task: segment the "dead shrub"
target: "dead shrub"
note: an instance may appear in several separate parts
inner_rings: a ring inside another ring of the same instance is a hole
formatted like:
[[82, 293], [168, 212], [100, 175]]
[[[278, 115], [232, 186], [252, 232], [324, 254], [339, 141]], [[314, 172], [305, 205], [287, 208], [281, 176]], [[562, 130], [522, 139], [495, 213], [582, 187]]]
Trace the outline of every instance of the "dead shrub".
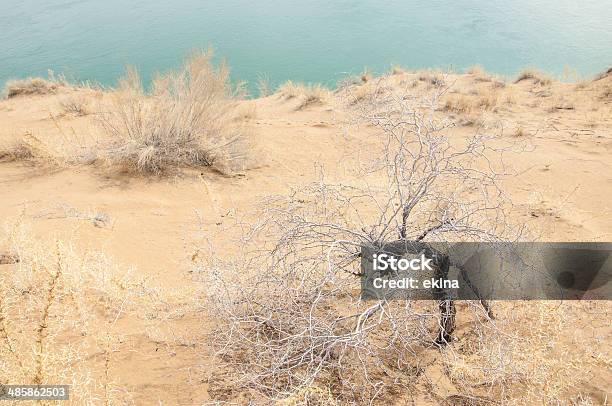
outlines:
[[8, 99], [21, 96], [55, 94], [59, 88], [61, 84], [55, 81], [45, 79], [38, 77], [30, 78], [15, 80], [8, 81], [5, 87], [5, 94]]
[[113, 95], [112, 103], [100, 115], [100, 123], [109, 138], [102, 150], [101, 158], [113, 165], [132, 172], [148, 174], [160, 174], [182, 166], [211, 167], [227, 174], [242, 169], [246, 153], [246, 130], [237, 117], [237, 104], [243, 95], [240, 87], [230, 85], [228, 68], [222, 62], [217, 68], [211, 63], [212, 51], [194, 53], [179, 70], [157, 76], [153, 81], [151, 93], [146, 93], [136, 69], [128, 68], [126, 75], [120, 80], [119, 88]]

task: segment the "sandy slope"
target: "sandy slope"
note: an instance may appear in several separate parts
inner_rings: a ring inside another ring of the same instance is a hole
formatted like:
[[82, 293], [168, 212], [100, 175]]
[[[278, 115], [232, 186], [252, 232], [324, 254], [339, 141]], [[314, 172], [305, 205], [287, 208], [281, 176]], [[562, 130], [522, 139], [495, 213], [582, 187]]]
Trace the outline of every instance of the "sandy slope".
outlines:
[[[45, 239], [61, 236], [80, 246], [101, 249], [125, 267], [133, 266], [155, 285], [179, 294], [190, 292], [190, 264], [204, 235], [211, 235], [222, 243], [224, 222], [228, 214], [247, 213], [257, 199], [270, 194], [282, 193], [317, 179], [319, 166], [323, 167], [329, 179], [344, 182], [354, 179], [353, 166], [367, 145], [372, 128], [348, 128], [343, 124], [347, 114], [340, 93], [332, 101], [296, 112], [297, 100], [286, 100], [277, 95], [255, 100], [257, 114], [250, 121], [257, 159], [253, 167], [240, 176], [226, 177], [210, 171], [185, 170], [179, 175], [163, 179], [148, 179], [112, 174], [95, 166], [46, 163], [18, 162], [0, 162], [0, 221], [5, 222], [22, 216], [32, 225], [35, 235]], [[502, 137], [528, 142], [530, 150], [512, 158], [519, 175], [506, 184], [515, 204], [512, 218], [529, 225], [536, 235], [549, 240], [586, 240], [611, 241], [612, 234], [612, 99], [601, 97], [602, 89], [612, 85], [612, 76], [583, 86], [556, 82], [543, 89], [528, 80], [502, 88], [501, 101], [508, 95], [512, 100], [484, 113], [492, 131]], [[205, 321], [188, 317], [174, 320], [172, 327], [179, 339], [158, 341], [139, 331], [129, 333], [112, 360], [112, 375], [133, 394], [137, 404], [152, 404], [160, 399], [167, 404], [196, 404], [208, 399], [206, 377], [215, 366], [203, 335], [207, 330]], [[0, 140], [4, 141], [31, 134], [58, 149], [74, 147], [76, 139], [84, 139], [98, 131], [91, 115], [79, 117], [63, 113], [57, 102], [68, 93], [80, 93], [93, 104], [104, 95], [89, 89], [64, 89], [57, 95], [21, 97], [0, 101]], [[472, 75], [452, 75], [453, 87], [464, 93], [490, 86], [490, 82], [480, 82]], [[387, 78], [389, 87], [418, 80], [418, 74], [400, 74]], [[601, 394], [610, 378], [609, 373], [601, 370], [591, 392]], [[462, 137], [473, 132], [474, 126], [458, 126], [452, 136]], [[605, 334], [604, 343], [609, 355], [610, 329], [596, 334]], [[571, 109], [553, 107], [562, 99]], [[419, 84], [414, 91], [425, 91], [426, 84]], [[521, 128], [525, 134], [516, 138], [517, 128]]]

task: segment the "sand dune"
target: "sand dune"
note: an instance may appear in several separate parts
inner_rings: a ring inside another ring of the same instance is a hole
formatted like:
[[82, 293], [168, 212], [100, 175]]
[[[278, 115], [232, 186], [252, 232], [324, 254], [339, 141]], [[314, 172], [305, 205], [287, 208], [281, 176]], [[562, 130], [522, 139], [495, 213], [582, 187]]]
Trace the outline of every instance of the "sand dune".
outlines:
[[[49, 244], [56, 238], [72, 243], [76, 250], [101, 249], [122, 269], [134, 267], [134, 272], [165, 295], [164, 304], [185, 310], [161, 319], [127, 316], [116, 324], [121, 337], [111, 354], [110, 373], [116, 385], [128, 391], [136, 404], [199, 404], [219, 397], [218, 389], [209, 391], [209, 378], [217, 367], [208, 333], [212, 322], [204, 309], [194, 310], [189, 300], [199, 288], [192, 279], [192, 263], [202, 254], [203, 240], [211, 237], [219, 247], [231, 248], [230, 218], [251, 216], [254, 203], [267, 195], [284, 194], [317, 180], [322, 167], [328, 180], [345, 184], [360, 182], [356, 167], [371, 151], [371, 138], [377, 129], [351, 121], [351, 113], [372, 96], [400, 89], [409, 94], [426, 94], [442, 80], [447, 88], [440, 111], [457, 124], [448, 131], [452, 137], [463, 138], [479, 130], [525, 146], [524, 151], [507, 157], [517, 174], [503, 184], [513, 202], [512, 220], [527, 225], [534, 238], [555, 241], [610, 241], [612, 233], [612, 75], [579, 83], [547, 82], [528, 77], [517, 82], [501, 80], [478, 70], [466, 74], [399, 71], [316, 96], [298, 90], [289, 95], [279, 92], [267, 97], [243, 101], [251, 146], [248, 166], [227, 176], [206, 168], [183, 168], [165, 177], [136, 176], [118, 172], [94, 161], [96, 146], [105, 137], [96, 123], [96, 111], [109, 97], [109, 91], [63, 85], [46, 95], [21, 95], [0, 101], [0, 184], [3, 191], [0, 201], [0, 219], [8, 225], [18, 221], [28, 225], [31, 238]], [[583, 311], [588, 304], [564, 304], [567, 319], [554, 346], [538, 352], [545, 358], [567, 357], [567, 374], [576, 374], [570, 364], [579, 360], [588, 366], [589, 380], [576, 377], [577, 385], [561, 384], [559, 404], [603, 404], [611, 386], [609, 303], [596, 303], [592, 312]], [[411, 399], [420, 404], [480, 404], [464, 401], [445, 367], [433, 356]], [[501, 314], [512, 314], [517, 332], [532, 320], [535, 310], [526, 310], [517, 304], [501, 304]], [[16, 157], [5, 152], [25, 137], [37, 148], [34, 156]], [[103, 382], [104, 356], [94, 350], [87, 356], [95, 378]], [[522, 382], [507, 382], [509, 398], [522, 391]], [[468, 327], [461, 325], [457, 353], [469, 338]], [[254, 394], [227, 393], [225, 398], [241, 403]], [[67, 97], [83, 106], [83, 110], [66, 108]], [[399, 394], [395, 404], [407, 404], [409, 398]], [[10, 272], [15, 265], [0, 265], [0, 272]], [[0, 254], [10, 247], [0, 245]]]

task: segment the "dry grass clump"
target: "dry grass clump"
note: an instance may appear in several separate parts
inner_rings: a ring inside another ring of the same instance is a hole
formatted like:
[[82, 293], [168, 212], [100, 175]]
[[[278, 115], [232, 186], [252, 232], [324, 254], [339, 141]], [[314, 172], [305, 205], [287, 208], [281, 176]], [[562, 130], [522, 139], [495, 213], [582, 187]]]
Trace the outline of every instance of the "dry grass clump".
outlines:
[[60, 86], [58, 82], [51, 80], [44, 79], [39, 77], [33, 77], [35, 78], [30, 78], [8, 81], [5, 87], [6, 98], [12, 98], [20, 96], [37, 95], [44, 95], [56, 93]]
[[290, 99], [299, 98], [300, 102], [296, 108], [296, 110], [301, 110], [313, 105], [323, 104], [329, 99], [329, 90], [318, 84], [307, 84], [295, 83], [291, 81], [288, 81], [279, 87], [278, 92], [283, 99]]
[[459, 114], [468, 114], [472, 112], [475, 106], [472, 98], [464, 94], [450, 94], [446, 99], [442, 109]]
[[492, 81], [492, 77], [486, 73], [484, 69], [480, 66], [479, 65], [475, 65], [468, 68], [467, 68], [465, 72], [470, 75], [474, 76], [474, 80], [480, 82], [490, 82]]
[[390, 73], [393, 75], [401, 75], [406, 73], [406, 70], [399, 65], [393, 65], [390, 70]]
[[514, 137], [523, 137], [527, 135], [527, 133], [525, 129], [523, 127], [519, 126], [518, 126], [515, 130], [513, 134]]
[[63, 98], [59, 101], [59, 105], [63, 112], [69, 114], [76, 116], [85, 116], [90, 114], [90, 108], [87, 101], [85, 97], [81, 96], [75, 96], [71, 95]]
[[0, 145], [0, 162], [5, 162], [20, 161], [29, 160], [34, 158], [34, 154], [30, 144], [24, 141], [16, 141], [8, 143], [3, 143], [6, 145]]
[[291, 99], [299, 96], [302, 94], [304, 85], [296, 84], [290, 80], [280, 85], [277, 91], [280, 95], [282, 97], [286, 99]]
[[211, 61], [212, 55], [211, 51], [194, 53], [178, 71], [173, 71], [155, 78], [150, 93], [146, 93], [136, 69], [128, 69], [126, 74], [120, 81], [119, 89], [114, 93], [112, 103], [100, 115], [100, 123], [109, 138], [101, 153], [101, 157], [113, 166], [118, 166], [130, 172], [149, 174], [161, 174], [183, 166], [212, 167], [226, 174], [242, 169], [246, 153], [246, 130], [237, 117], [237, 104], [243, 94], [240, 88], [233, 87], [229, 80], [229, 72], [223, 62], [216, 68]]
[[418, 77], [419, 81], [425, 82], [433, 86], [438, 88], [446, 86], [446, 81], [443, 74], [439, 72], [435, 71], [427, 71], [425, 72], [421, 72]]
[[[482, 323], [474, 324], [474, 329], [461, 339], [461, 344], [444, 349], [443, 363], [450, 379], [459, 394], [468, 398], [487, 398], [501, 404], [605, 404], [605, 382], [597, 379], [597, 374], [610, 369], [610, 360], [606, 358], [605, 340], [597, 340], [595, 326], [590, 326], [584, 335], [560, 334], [574, 329], [575, 324], [584, 318], [585, 310], [591, 315], [601, 314], [602, 324], [609, 307], [605, 302], [501, 302], [496, 309], [496, 325]], [[576, 403], [571, 400], [580, 398], [590, 402]], [[498, 334], [501, 329], [505, 334]]]
[[535, 69], [530, 68], [522, 71], [518, 76], [514, 83], [518, 83], [525, 80], [530, 80], [534, 83], [538, 85], [544, 86], [548, 86], [552, 84], [552, 79], [547, 75]]
[[497, 106], [499, 100], [499, 96], [497, 92], [491, 89], [483, 89], [478, 92], [477, 101], [477, 105], [482, 108], [486, 110], [491, 110]]
[[324, 104], [327, 100], [329, 96], [329, 91], [320, 85], [309, 85], [304, 87], [303, 96], [302, 94], [303, 99], [300, 104], [296, 108], [297, 110], [301, 110], [313, 105], [319, 105]]
[[[129, 400], [129, 396], [120, 399], [117, 385], [107, 371], [112, 361], [113, 347], [118, 341], [114, 328], [117, 321], [132, 312], [152, 297], [146, 285], [115, 269], [104, 255], [97, 253], [77, 254], [70, 245], [58, 240], [51, 247], [34, 241], [28, 229], [19, 224], [11, 227], [0, 236], [0, 247], [8, 249], [17, 260], [0, 266], [0, 384], [71, 384], [69, 405], [94, 404], [94, 399], [103, 400], [103, 404], [122, 403]], [[89, 356], [92, 346], [96, 348], [97, 356]]]
[[443, 106], [443, 110], [453, 112], [459, 114], [469, 114], [478, 110], [490, 110], [497, 106], [499, 98], [498, 93], [490, 89], [477, 91], [475, 95], [467, 95], [459, 93], [455, 94], [449, 94], [447, 97]]
[[17, 140], [13, 140], [8, 142], [4, 142], [0, 147], [0, 161], [8, 162], [17, 161], [43, 161], [51, 164], [57, 160], [50, 146], [39, 138], [30, 132], [26, 132], [22, 137]]
[[385, 81], [381, 80], [376, 80], [354, 86], [347, 87], [342, 90], [341, 96], [347, 105], [352, 107], [359, 106], [364, 106], [375, 105], [381, 103], [383, 103], [386, 98], [392, 97], [393, 87], [385, 84]]
[[599, 96], [601, 100], [612, 100], [612, 86], [607, 86], [603, 88]]
[[336, 92], [338, 92], [342, 91], [347, 88], [363, 84], [363, 83], [359, 77], [353, 75], [349, 75], [349, 76], [344, 77], [339, 80], [336, 85]]

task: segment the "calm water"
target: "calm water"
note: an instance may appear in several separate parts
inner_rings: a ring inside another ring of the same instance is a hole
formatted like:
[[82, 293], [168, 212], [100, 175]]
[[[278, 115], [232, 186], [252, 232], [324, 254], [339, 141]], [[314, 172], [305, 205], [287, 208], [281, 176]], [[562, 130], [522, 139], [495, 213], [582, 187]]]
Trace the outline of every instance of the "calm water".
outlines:
[[359, 73], [365, 65], [377, 73], [396, 63], [412, 68], [437, 67], [461, 69], [478, 63], [493, 72], [509, 75], [530, 64], [559, 75], [567, 65], [583, 76], [601, 71], [612, 63], [612, 4], [610, 0], [428, 0], [173, 0], [0, 0], [0, 85], [9, 78], [33, 75], [46, 75], [47, 69], [65, 73], [68, 78], [95, 81], [112, 86], [126, 64], [136, 65], [145, 76], [176, 66], [191, 49], [214, 45], [218, 54], [228, 58], [234, 78], [254, 82], [258, 75], [266, 74], [274, 85], [288, 79], [333, 84], [346, 73]]

